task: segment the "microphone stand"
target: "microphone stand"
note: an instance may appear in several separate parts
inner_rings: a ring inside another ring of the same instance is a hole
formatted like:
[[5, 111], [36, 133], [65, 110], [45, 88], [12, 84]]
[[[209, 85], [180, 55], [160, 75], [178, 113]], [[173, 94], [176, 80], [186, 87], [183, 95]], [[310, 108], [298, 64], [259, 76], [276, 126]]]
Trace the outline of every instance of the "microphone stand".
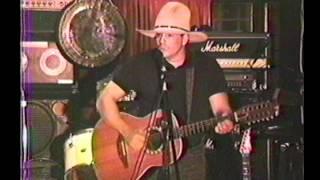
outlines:
[[[176, 156], [176, 151], [174, 141], [173, 132], [172, 111], [170, 107], [168, 96], [168, 92], [166, 78], [166, 74], [167, 70], [165, 66], [164, 65], [164, 59], [162, 59], [161, 76], [162, 91], [161, 93], [162, 101], [162, 107], [164, 112], [165, 122], [167, 123], [162, 123], [164, 144], [164, 148], [163, 161], [164, 162], [169, 164], [171, 156], [173, 159], [174, 166], [176, 173], [176, 180], [180, 180], [180, 177], [178, 168], [176, 163], [175, 163], [177, 155]], [[165, 172], [166, 170], [166, 175], [169, 180], [170, 180], [170, 166], [167, 166]], [[170, 148], [172, 151], [172, 157], [171, 155]]]
[[21, 97], [20, 102], [20, 165], [21, 169], [20, 174], [21, 172], [20, 177], [22, 176], [22, 179], [24, 179], [28, 178], [29, 174], [28, 159], [28, 142], [27, 138], [28, 134], [27, 129], [27, 121], [25, 111], [26, 105], [27, 107], [27, 102], [25, 97], [25, 93], [23, 89], [23, 72], [21, 69], [20, 74], [20, 79], [21, 77], [20, 84]]

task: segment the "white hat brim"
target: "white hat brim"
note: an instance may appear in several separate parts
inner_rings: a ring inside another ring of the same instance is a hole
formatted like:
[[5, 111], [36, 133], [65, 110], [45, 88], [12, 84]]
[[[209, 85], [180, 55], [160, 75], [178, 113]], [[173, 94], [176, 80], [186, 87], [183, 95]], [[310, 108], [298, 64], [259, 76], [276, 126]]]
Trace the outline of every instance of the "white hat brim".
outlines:
[[203, 33], [204, 32], [189, 31], [189, 32], [178, 29], [170, 28], [157, 28], [153, 30], [147, 30], [137, 29], [138, 32], [148, 37], [154, 38], [157, 33], [171, 33], [184, 34], [188, 34], [189, 36], [189, 41], [190, 43], [194, 43], [203, 42], [207, 40], [208, 38], [207, 34]]

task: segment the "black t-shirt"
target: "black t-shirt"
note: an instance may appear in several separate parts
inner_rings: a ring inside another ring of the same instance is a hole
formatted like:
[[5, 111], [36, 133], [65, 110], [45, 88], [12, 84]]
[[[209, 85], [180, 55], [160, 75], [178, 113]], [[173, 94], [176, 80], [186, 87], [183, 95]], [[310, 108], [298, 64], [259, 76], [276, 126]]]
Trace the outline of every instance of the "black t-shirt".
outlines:
[[160, 78], [162, 65], [166, 66], [165, 80], [167, 84], [167, 90], [169, 106], [180, 121], [180, 124], [185, 124], [186, 114], [187, 114], [186, 105], [186, 69], [192, 66], [194, 67], [194, 87], [192, 101], [191, 122], [208, 119], [208, 118], [213, 116], [209, 101], [209, 97], [214, 94], [222, 92], [227, 92], [227, 87], [222, 70], [217, 63], [215, 59], [204, 55], [200, 53], [187, 53], [187, 59], [183, 65], [177, 68], [175, 68], [167, 62], [163, 60], [161, 52], [156, 49], [154, 49], [127, 61], [128, 62], [124, 64], [114, 73], [113, 80], [116, 84], [120, 86], [124, 91], [128, 92], [133, 89], [137, 94], [135, 101], [138, 107], [138, 116], [144, 116], [159, 108], [159, 95], [160, 97], [162, 87]]

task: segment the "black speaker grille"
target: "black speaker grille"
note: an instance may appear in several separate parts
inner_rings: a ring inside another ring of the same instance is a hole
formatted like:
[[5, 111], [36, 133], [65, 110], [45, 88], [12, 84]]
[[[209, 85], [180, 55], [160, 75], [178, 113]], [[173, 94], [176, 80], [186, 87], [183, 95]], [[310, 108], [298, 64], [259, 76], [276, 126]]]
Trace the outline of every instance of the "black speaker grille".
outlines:
[[54, 115], [49, 107], [45, 103], [38, 101], [30, 101], [32, 102], [28, 102], [26, 110], [27, 125], [28, 135], [28, 142], [29, 152], [31, 152], [32, 156], [35, 156], [39, 154], [49, 146], [54, 137], [56, 129], [56, 125]]

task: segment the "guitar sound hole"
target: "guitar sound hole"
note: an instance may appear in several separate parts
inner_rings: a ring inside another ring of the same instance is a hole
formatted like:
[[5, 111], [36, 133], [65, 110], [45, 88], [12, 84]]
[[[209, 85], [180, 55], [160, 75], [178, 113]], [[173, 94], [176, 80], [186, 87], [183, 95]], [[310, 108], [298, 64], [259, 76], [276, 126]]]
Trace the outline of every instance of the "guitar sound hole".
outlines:
[[150, 134], [147, 145], [147, 149], [149, 149], [150, 151], [154, 151], [161, 150], [159, 149], [163, 146], [162, 145], [163, 140], [161, 135], [159, 131], [155, 130], [151, 130], [150, 133]]

